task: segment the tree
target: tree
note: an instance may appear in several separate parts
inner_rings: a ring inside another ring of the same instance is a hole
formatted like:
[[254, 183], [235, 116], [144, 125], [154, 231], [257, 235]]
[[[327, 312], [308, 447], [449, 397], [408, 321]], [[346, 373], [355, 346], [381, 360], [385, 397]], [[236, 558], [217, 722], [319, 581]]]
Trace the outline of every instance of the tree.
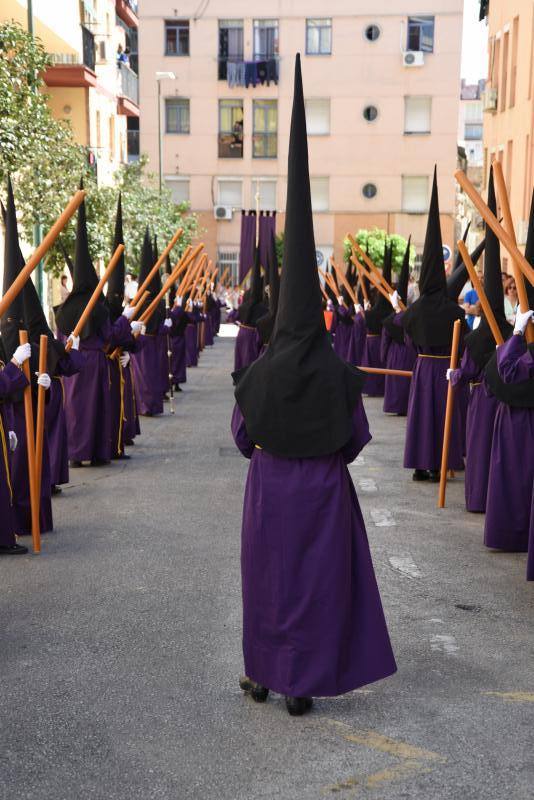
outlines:
[[[386, 243], [393, 246], [393, 251], [392, 266], [393, 272], [399, 272], [401, 268], [407, 244], [407, 240], [403, 237], [397, 234], [389, 234], [384, 230], [376, 227], [371, 230], [360, 229], [354, 236], [355, 240], [368, 255], [376, 266], [382, 268], [384, 261], [384, 254]], [[349, 240], [345, 238], [344, 243], [344, 261], [349, 262], [351, 254], [351, 248]], [[413, 266], [416, 254], [415, 247], [412, 245], [410, 249], [410, 264]]]

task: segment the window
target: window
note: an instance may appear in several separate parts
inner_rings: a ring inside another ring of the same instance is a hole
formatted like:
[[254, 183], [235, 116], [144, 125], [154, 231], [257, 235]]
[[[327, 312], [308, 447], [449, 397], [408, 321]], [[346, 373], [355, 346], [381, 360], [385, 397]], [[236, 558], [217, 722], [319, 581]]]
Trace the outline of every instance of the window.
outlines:
[[227, 76], [227, 62], [242, 61], [244, 57], [243, 32], [243, 19], [226, 19], [224, 20], [219, 20], [219, 41], [218, 64], [218, 80], [226, 80]]
[[363, 112], [363, 116], [366, 121], [371, 122], [375, 121], [378, 115], [378, 110], [374, 105], [369, 105], [364, 108]]
[[251, 188], [251, 206], [256, 206], [256, 194], [259, 193], [259, 206], [260, 210], [268, 211], [272, 211], [276, 210], [276, 180], [268, 178], [257, 178], [252, 179]]
[[504, 111], [506, 107], [508, 61], [509, 45], [509, 32], [507, 31], [503, 35], [502, 56], [502, 66], [501, 87], [499, 95], [499, 110]]
[[278, 53], [278, 19], [255, 19], [253, 23], [254, 41], [254, 60], [265, 60], [274, 58]]
[[224, 249], [218, 249], [217, 254], [217, 266], [219, 270], [219, 276], [223, 274], [226, 268], [228, 268], [230, 273], [230, 280], [232, 285], [235, 285], [238, 281], [239, 253], [239, 246], [224, 245]]
[[370, 182], [363, 185], [362, 192], [363, 196], [367, 199], [371, 199], [375, 197], [377, 193], [377, 188], [376, 184]]
[[217, 201], [219, 205], [227, 206], [233, 208], [242, 209], [242, 179], [224, 178], [218, 178], [218, 186]]
[[174, 176], [165, 176], [165, 183], [167, 187], [171, 192], [173, 202], [178, 205], [189, 201], [190, 197], [190, 181], [188, 177]]
[[402, 211], [410, 213], [421, 213], [426, 211], [428, 206], [428, 176], [402, 176]]
[[165, 55], [170, 56], [189, 56], [189, 20], [171, 20], [165, 22]]
[[515, 103], [516, 95], [517, 69], [518, 51], [519, 21], [519, 17], [516, 16], [513, 21], [512, 36], [511, 72], [510, 77], [510, 90], [509, 107], [514, 107]]
[[219, 121], [218, 158], [242, 158], [243, 154], [243, 100], [219, 100]]
[[330, 99], [313, 99], [305, 100], [306, 122], [308, 135], [326, 135], [330, 133]]
[[369, 41], [372, 42], [376, 41], [379, 37], [381, 32], [379, 27], [375, 24], [371, 24], [366, 27], [364, 31], [365, 38]]
[[434, 16], [414, 16], [408, 17], [407, 32], [407, 49], [413, 51], [433, 52], [434, 46]]
[[277, 158], [277, 100], [255, 100], [253, 103], [253, 158]]
[[331, 54], [332, 50], [332, 20], [329, 18], [306, 19], [306, 53], [309, 55], [324, 55]]
[[464, 131], [464, 138], [467, 140], [482, 140], [483, 136], [483, 125], [475, 123], [466, 123]]
[[316, 177], [310, 179], [312, 210], [314, 212], [328, 211], [329, 207], [329, 177]]
[[419, 96], [405, 96], [405, 111], [404, 134], [429, 134], [431, 129], [431, 97]]
[[165, 131], [169, 134], [190, 134], [190, 110], [189, 99], [179, 98], [167, 98], [165, 101], [165, 118], [166, 124]]

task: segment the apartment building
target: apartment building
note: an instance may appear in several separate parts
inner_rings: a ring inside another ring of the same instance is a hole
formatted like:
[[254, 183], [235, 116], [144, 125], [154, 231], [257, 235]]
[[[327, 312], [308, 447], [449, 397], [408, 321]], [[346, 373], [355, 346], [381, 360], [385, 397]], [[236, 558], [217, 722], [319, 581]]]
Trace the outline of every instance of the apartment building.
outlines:
[[[409, 5], [400, 0], [318, 1], [275, 0], [267, 5], [251, 0], [212, 0], [211, 4], [185, 1], [178, 6], [166, 0], [139, 0], [139, 48], [143, 69], [140, 82], [141, 150], [149, 155], [153, 170], [158, 170], [160, 151], [162, 176], [178, 201], [187, 199], [199, 214], [205, 240], [225, 265], [236, 265], [240, 233], [240, 210], [255, 208], [257, 193], [261, 209], [278, 211], [277, 228], [283, 229], [288, 142], [295, 52], [301, 51], [308, 121], [311, 181], [319, 261], [334, 251], [339, 258], [345, 231], [378, 226], [407, 235], [411, 233], [417, 248], [422, 249], [432, 170], [438, 164], [444, 242], [453, 245], [455, 192], [453, 174], [456, 169], [462, 14], [463, 0], [417, 0]], [[158, 88], [160, 109], [158, 134]]]
[[[485, 83], [485, 79], [480, 79], [476, 84], [469, 84], [463, 79], [461, 83], [458, 128], [458, 166], [465, 171], [470, 181], [480, 193], [484, 187], [484, 163], [483, 130], [484, 114], [483, 110]], [[465, 194], [457, 187], [457, 207], [458, 237], [464, 231], [468, 223], [470, 223], [467, 245], [470, 250], [474, 249], [484, 235], [484, 226], [482, 218]]]
[[[488, 80], [484, 97], [484, 173], [486, 182], [490, 166], [494, 160], [501, 160], [510, 198], [511, 208], [518, 243], [523, 245], [526, 241], [527, 223], [534, 182], [534, 86], [534, 4], [526, 0], [493, 0], [482, 4], [483, 12], [487, 17], [489, 39], [488, 46]], [[505, 268], [508, 263], [506, 254], [503, 260]]]

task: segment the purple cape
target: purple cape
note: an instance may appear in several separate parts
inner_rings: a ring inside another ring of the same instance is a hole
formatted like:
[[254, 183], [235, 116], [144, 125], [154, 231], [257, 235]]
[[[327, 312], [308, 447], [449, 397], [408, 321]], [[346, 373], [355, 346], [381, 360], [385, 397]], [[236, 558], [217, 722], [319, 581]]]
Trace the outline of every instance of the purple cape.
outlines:
[[[185, 331], [186, 353], [186, 366], [189, 368], [198, 366], [198, 354], [197, 331], [197, 326], [194, 322], [190, 322], [187, 326]], [[192, 319], [191, 315], [189, 313], [187, 318]]]
[[248, 366], [258, 358], [261, 350], [262, 345], [261, 338], [256, 328], [240, 324], [239, 331], [235, 343], [234, 366], [234, 370], [237, 371]]
[[132, 355], [132, 359], [137, 410], [139, 414], [152, 416], [163, 413], [163, 398], [164, 392], [162, 384], [161, 365], [161, 345], [158, 335], [142, 335], [143, 343], [140, 350]]
[[15, 531], [15, 519], [13, 511], [12, 483], [13, 460], [9, 445], [9, 431], [14, 429], [14, 421], [13, 406], [9, 400], [9, 395], [25, 388], [27, 381], [22, 371], [10, 361], [0, 373], [0, 489], [0, 546], [11, 547], [16, 544]]
[[[380, 334], [373, 334], [367, 333], [364, 346], [361, 362], [361, 366], [380, 368], [384, 367], [380, 354], [381, 342], [381, 338]], [[385, 389], [385, 375], [367, 374], [363, 391], [368, 397], [383, 397]]]
[[[391, 338], [386, 327], [383, 327], [381, 338], [381, 359], [386, 368], [392, 369], [413, 371], [416, 358], [415, 350], [410, 342], [400, 343]], [[403, 416], [407, 415], [411, 379], [406, 377], [385, 376], [385, 381], [383, 411], [387, 413], [392, 413]], [[402, 314], [396, 314], [395, 323], [402, 318]]]
[[372, 562], [364, 524], [355, 491], [346, 464], [353, 460], [370, 437], [361, 399], [354, 412], [352, 437], [342, 450], [329, 456], [305, 459], [289, 459], [277, 457], [255, 447], [248, 437], [241, 413], [236, 406], [232, 420], [232, 432], [238, 448], [251, 460], [245, 490], [242, 531], [243, 646], [245, 670], [248, 677], [274, 691], [291, 696], [332, 696], [342, 694], [392, 674], [396, 669]]
[[84, 365], [84, 357], [80, 352], [73, 350], [58, 362], [55, 375], [50, 388], [48, 400], [45, 409], [45, 429], [48, 441], [50, 462], [51, 484], [56, 485], [69, 483], [69, 460], [67, 427], [64, 403], [64, 389], [62, 377], [76, 375]]

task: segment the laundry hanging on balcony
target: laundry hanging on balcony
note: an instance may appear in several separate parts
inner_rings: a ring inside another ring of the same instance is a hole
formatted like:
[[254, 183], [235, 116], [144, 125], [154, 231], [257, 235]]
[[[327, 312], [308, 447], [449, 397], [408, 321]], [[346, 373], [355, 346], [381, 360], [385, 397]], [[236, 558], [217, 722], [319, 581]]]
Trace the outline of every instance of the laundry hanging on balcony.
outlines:
[[278, 85], [278, 62], [275, 58], [259, 61], [227, 61], [227, 81], [229, 88], [233, 88], [237, 86], [245, 86], [247, 89], [251, 84], [254, 88], [259, 84], [268, 86], [273, 82]]

